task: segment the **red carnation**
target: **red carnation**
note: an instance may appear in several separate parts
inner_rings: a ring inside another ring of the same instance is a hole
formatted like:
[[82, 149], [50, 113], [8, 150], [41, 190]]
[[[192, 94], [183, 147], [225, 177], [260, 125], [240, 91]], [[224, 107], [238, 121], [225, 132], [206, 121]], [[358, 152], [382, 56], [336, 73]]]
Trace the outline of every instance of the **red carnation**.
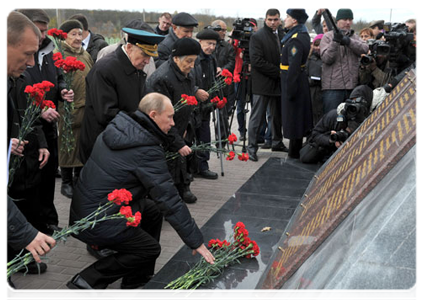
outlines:
[[133, 217], [132, 210], [130, 206], [122, 206], [120, 209], [119, 213], [127, 218]]
[[113, 192], [108, 194], [108, 200], [113, 202], [118, 205], [120, 205], [123, 203], [127, 204], [128, 205], [131, 200], [132, 202], [132, 195], [129, 191], [125, 189], [121, 189], [119, 190], [115, 189]]
[[235, 152], [234, 151], [230, 151], [227, 155], [226, 160], [231, 161], [229, 160], [233, 160], [235, 156]]
[[63, 57], [61, 53], [62, 52], [57, 52], [53, 54], [53, 60], [55, 61], [63, 59]]
[[50, 100], [44, 100], [42, 106], [43, 104], [43, 107], [51, 108], [52, 109], [56, 109], [56, 107], [54, 103], [55, 102], [53, 102]]
[[127, 221], [126, 226], [136, 227], [140, 224], [141, 218], [141, 214], [139, 211], [135, 213], [135, 215], [129, 218], [128, 219], [128, 223]]
[[237, 141], [237, 136], [235, 134], [231, 133], [228, 138], [229, 145], [230, 144], [232, 144]]
[[244, 161], [248, 161], [249, 157], [247, 153], [242, 153], [242, 155], [239, 154], [238, 156], [239, 160]]

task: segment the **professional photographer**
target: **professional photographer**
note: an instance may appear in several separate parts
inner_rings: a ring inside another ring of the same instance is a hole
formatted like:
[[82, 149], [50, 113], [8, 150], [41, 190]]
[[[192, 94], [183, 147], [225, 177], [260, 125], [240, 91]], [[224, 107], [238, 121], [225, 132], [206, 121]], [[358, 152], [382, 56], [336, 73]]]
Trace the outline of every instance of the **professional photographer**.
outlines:
[[389, 67], [389, 56], [390, 48], [389, 44], [381, 40], [368, 39], [369, 50], [369, 54], [362, 56], [360, 60], [359, 79], [359, 83], [362, 85], [366, 85], [373, 89], [380, 87], [387, 83], [389, 79], [391, 73], [391, 69]]
[[322, 68], [322, 90], [323, 112], [326, 113], [335, 108], [341, 103], [348, 99], [350, 93], [358, 84], [359, 59], [362, 54], [367, 54], [369, 49], [368, 45], [357, 36], [351, 28], [353, 21], [353, 12], [349, 9], [339, 9], [336, 16], [336, 28], [326, 33], [323, 37], [320, 46], [320, 50], [321, 58], [323, 63]]
[[372, 103], [373, 93], [372, 89], [364, 85], [360, 85], [353, 90], [349, 99], [346, 100], [344, 107], [339, 114], [336, 108], [332, 110], [323, 116], [322, 118], [313, 129], [306, 145], [300, 150], [300, 158], [301, 162], [308, 164], [323, 162], [327, 160], [348, 138], [360, 125], [367, 117], [370, 113], [370, 108]]

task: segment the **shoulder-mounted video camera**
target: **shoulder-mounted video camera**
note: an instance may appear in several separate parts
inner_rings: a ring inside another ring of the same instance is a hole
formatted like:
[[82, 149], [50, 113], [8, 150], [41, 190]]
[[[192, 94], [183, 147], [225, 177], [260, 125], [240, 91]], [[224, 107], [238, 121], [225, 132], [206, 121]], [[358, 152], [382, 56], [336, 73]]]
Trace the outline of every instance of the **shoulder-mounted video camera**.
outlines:
[[239, 40], [240, 42], [238, 46], [240, 48], [244, 49], [248, 48], [250, 38], [253, 33], [254, 26], [251, 22], [249, 18], [245, 18], [243, 19], [237, 19], [233, 24], [234, 28], [230, 37], [233, 39]]

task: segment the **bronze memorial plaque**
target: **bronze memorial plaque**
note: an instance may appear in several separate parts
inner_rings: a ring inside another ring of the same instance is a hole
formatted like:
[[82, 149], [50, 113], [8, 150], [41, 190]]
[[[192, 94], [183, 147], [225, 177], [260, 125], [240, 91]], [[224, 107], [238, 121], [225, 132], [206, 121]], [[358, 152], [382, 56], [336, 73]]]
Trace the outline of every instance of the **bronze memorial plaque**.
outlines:
[[260, 288], [269, 289], [279, 289], [302, 264], [319, 246], [374, 187], [393, 167], [416, 142], [416, 76], [414, 71], [410, 71], [385, 100], [380, 104], [347, 141], [316, 174], [306, 191], [300, 204], [287, 227], [286, 232], [279, 243], [278, 252], [267, 268], [263, 278]]

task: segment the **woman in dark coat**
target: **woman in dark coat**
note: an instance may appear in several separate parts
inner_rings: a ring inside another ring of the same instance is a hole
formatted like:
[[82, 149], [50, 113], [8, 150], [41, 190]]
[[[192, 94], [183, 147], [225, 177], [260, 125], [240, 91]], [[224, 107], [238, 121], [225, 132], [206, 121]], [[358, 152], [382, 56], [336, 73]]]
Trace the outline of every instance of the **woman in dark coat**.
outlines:
[[[199, 43], [193, 39], [189, 38], [185, 38], [177, 41], [173, 47], [173, 52], [170, 58], [159, 67], [146, 82], [147, 93], [152, 92], [157, 92], [167, 96], [172, 102], [174, 106], [181, 100], [181, 95], [185, 94], [193, 97], [195, 80], [190, 71], [194, 68], [194, 64], [201, 49]], [[194, 108], [193, 106], [186, 105], [175, 112], [174, 119], [175, 125], [169, 132], [170, 144], [167, 150], [171, 152], [179, 152], [181, 156], [167, 162], [169, 170], [181, 197], [187, 203], [194, 203], [197, 199], [190, 190], [191, 175], [188, 169], [186, 154], [191, 153], [191, 149], [187, 146], [192, 143], [192, 139], [194, 135], [194, 129], [189, 122]]]
[[299, 152], [302, 146], [302, 139], [313, 127], [311, 99], [307, 75], [304, 71], [310, 49], [310, 37], [304, 24], [307, 20], [308, 16], [303, 9], [287, 9], [287, 17], [285, 21], [285, 27], [290, 29], [282, 40], [281, 73], [282, 95], [282, 117], [284, 137], [290, 139], [288, 156], [292, 158], [299, 158]]

